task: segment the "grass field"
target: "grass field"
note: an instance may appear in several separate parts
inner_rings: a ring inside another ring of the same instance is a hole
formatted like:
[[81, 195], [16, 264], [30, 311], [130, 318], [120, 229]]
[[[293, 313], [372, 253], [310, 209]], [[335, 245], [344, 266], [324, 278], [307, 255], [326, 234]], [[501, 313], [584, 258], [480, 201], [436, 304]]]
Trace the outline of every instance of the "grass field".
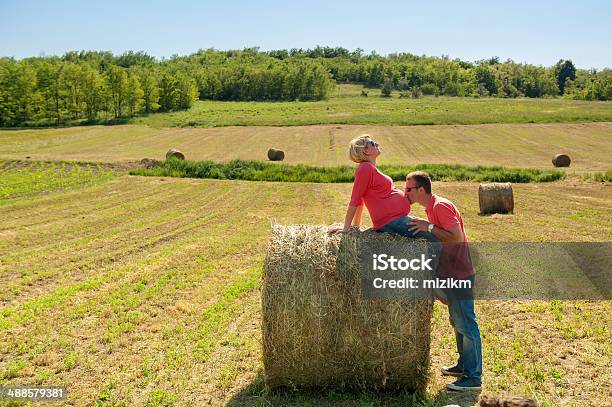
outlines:
[[[328, 124], [430, 125], [451, 124], [513, 123], [544, 123], [612, 121], [612, 102], [590, 102], [559, 99], [532, 99], [528, 98], [514, 99], [489, 98], [425, 97], [418, 99], [400, 99], [398, 91], [390, 98], [380, 98], [380, 89], [366, 89], [358, 85], [340, 85], [328, 100], [316, 102], [234, 102], [198, 101], [187, 111], [151, 115], [130, 120], [131, 123], [148, 125], [156, 127], [208, 127], [231, 126], [286, 126]], [[370, 96], [360, 97], [361, 89], [368, 91]]]
[[382, 164], [410, 165], [422, 163], [439, 163], [473, 165], [495, 165], [547, 169], [552, 168], [551, 157], [558, 153], [568, 153], [573, 160], [569, 172], [583, 172], [606, 171], [612, 169], [612, 122], [576, 124], [499, 124], [464, 126], [311, 126], [289, 127], [234, 127], [203, 129], [152, 128], [145, 126], [97, 126], [56, 129], [0, 131], [0, 158], [11, 159], [62, 160], [77, 160], [115, 162], [139, 160], [145, 157], [162, 159], [169, 148], [176, 147], [186, 153], [188, 159], [224, 161], [234, 159], [248, 159], [267, 160], [266, 152], [270, 146], [285, 150], [287, 163], [332, 166], [350, 164], [346, 154], [347, 142], [360, 133], [371, 133], [381, 144], [384, 152], [378, 161]]
[[[424, 401], [404, 393], [353, 393], [335, 389], [268, 391], [263, 383], [260, 298], [262, 268], [271, 222], [323, 224], [342, 222], [352, 185], [128, 176], [129, 162], [147, 158], [162, 159], [169, 148], [179, 148], [192, 160], [265, 160], [268, 147], [284, 149], [287, 163], [329, 167], [350, 164], [345, 154], [349, 140], [360, 133], [371, 133], [382, 145], [381, 165], [449, 164], [492, 165], [550, 170], [552, 155], [565, 152], [573, 158], [568, 177], [562, 181], [514, 185], [515, 215], [478, 216], [477, 182], [434, 182], [435, 191], [453, 200], [462, 211], [468, 234], [473, 242], [612, 242], [612, 184], [604, 181], [612, 169], [612, 102], [584, 102], [554, 99], [478, 99], [429, 97], [415, 100], [378, 98], [376, 89], [363, 99], [359, 85], [341, 85], [329, 101], [285, 103], [199, 102], [189, 111], [140, 117], [125, 125], [0, 131], [0, 386], [21, 384], [62, 385], [68, 388], [68, 400], [60, 405], [131, 406], [214, 405], [245, 406], [443, 406], [447, 404], [473, 405], [475, 396], [448, 393], [443, 389], [450, 380], [439, 375], [439, 367], [454, 361], [454, 340], [444, 307], [434, 305], [431, 380]], [[612, 301], [476, 301], [476, 309], [483, 337], [484, 394], [530, 396], [543, 406], [610, 406], [610, 368], [612, 364]], [[418, 205], [413, 213], [425, 216]], [[591, 178], [589, 173], [608, 172]]]
[[[411, 395], [402, 394], [349, 393], [336, 390], [267, 392], [262, 376], [259, 288], [262, 264], [271, 220], [282, 223], [329, 223], [342, 221], [351, 184], [301, 184], [139, 177], [116, 173], [111, 177], [100, 171], [92, 183], [73, 182], [70, 189], [31, 190], [16, 188], [0, 197], [0, 374], [0, 385], [25, 384], [65, 385], [69, 390], [69, 404], [121, 406], [208, 405], [344, 405], [348, 406], [411, 405]], [[612, 358], [611, 301], [477, 301], [477, 312], [483, 334], [484, 368], [484, 394], [522, 395], [536, 398], [544, 406], [602, 406], [610, 402], [609, 371]], [[552, 183], [515, 185], [516, 215], [478, 216], [476, 183], [434, 183], [435, 190], [456, 202], [462, 210], [468, 233], [472, 241], [609, 241], [612, 237], [612, 194], [611, 185], [574, 179]], [[433, 325], [432, 378], [423, 407], [456, 403], [466, 406], [474, 402], [473, 397], [450, 394], [442, 389], [449, 381], [436, 373], [439, 366], [452, 361], [454, 344], [445, 309], [436, 303]], [[2, 179], [9, 174], [14, 183], [28, 184], [34, 175], [20, 169], [5, 169]]]

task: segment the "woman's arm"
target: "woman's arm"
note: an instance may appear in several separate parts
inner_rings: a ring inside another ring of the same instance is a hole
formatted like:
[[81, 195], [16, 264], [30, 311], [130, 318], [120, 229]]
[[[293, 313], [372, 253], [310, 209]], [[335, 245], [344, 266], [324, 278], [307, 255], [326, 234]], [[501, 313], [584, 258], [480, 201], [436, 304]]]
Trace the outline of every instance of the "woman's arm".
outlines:
[[362, 217], [364, 206], [363, 204], [356, 208], [355, 214], [353, 220], [353, 226], [359, 227], [361, 224]]
[[361, 165], [356, 170], [351, 197], [346, 214], [343, 227], [342, 229], [336, 226], [329, 228], [329, 233], [334, 233], [342, 231], [346, 232], [350, 230], [351, 225], [354, 221], [355, 226], [359, 226], [361, 222], [361, 218], [364, 204], [363, 198], [371, 182], [374, 165]]
[[357, 207], [349, 203], [346, 214], [343, 227], [339, 227], [338, 225], [334, 225], [328, 228], [328, 231], [330, 234], [342, 232], [347, 232], [351, 229], [351, 224], [354, 220], [354, 226], [359, 226], [361, 219], [361, 214], [363, 210], [363, 204]]

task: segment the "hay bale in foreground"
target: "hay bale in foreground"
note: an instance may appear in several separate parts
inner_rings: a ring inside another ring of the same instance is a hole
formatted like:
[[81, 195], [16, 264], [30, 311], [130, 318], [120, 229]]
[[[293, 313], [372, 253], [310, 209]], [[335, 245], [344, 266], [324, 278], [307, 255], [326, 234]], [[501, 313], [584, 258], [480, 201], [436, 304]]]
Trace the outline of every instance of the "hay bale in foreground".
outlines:
[[329, 236], [325, 226], [292, 226], [274, 225], [265, 262], [262, 294], [263, 346], [265, 377], [268, 386], [329, 387], [367, 388], [371, 389], [398, 388], [414, 391], [424, 391], [428, 375], [432, 301], [430, 293], [423, 289], [408, 291], [406, 299], [366, 299], [361, 295], [360, 253], [372, 249], [381, 253], [389, 253], [389, 248], [399, 250], [407, 259], [415, 252], [421, 252], [428, 244], [423, 240], [408, 240], [402, 237], [376, 233], [356, 231], [341, 235]]
[[180, 151], [173, 148], [174, 149], [170, 149], [166, 154], [166, 159], [172, 158], [176, 158], [181, 160], [185, 160], [185, 155], [181, 152]]
[[480, 213], [483, 214], [499, 213], [501, 214], [512, 213], [514, 208], [514, 200], [512, 187], [510, 183], [490, 183], [488, 184], [480, 184], [479, 189], [479, 203]]
[[555, 167], [569, 167], [571, 163], [571, 160], [569, 156], [564, 154], [558, 154], [553, 157], [552, 162]]
[[284, 151], [272, 148], [271, 147], [268, 151], [267, 155], [269, 160], [272, 161], [283, 161], [285, 156]]

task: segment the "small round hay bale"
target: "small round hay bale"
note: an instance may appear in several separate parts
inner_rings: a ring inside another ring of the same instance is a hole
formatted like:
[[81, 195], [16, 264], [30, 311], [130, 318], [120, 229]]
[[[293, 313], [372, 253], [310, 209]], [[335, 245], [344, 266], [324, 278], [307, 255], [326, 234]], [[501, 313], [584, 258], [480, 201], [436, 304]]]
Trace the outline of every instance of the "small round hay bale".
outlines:
[[569, 156], [564, 154], [558, 154], [553, 157], [552, 162], [555, 167], [569, 167], [571, 163], [571, 160]]
[[185, 160], [185, 155], [181, 152], [179, 150], [172, 148], [174, 149], [170, 149], [166, 154], [166, 159], [173, 158], [179, 159], [181, 160]]
[[264, 267], [262, 294], [263, 359], [266, 384], [270, 387], [340, 387], [424, 391], [428, 377], [431, 320], [433, 301], [424, 288], [409, 291], [402, 299], [367, 299], [362, 292], [361, 256], [371, 248], [376, 253], [392, 253], [387, 250], [395, 250], [403, 258], [414, 256], [427, 245], [426, 241], [370, 232], [355, 231], [341, 235], [328, 235], [326, 226], [287, 225], [273, 225]]
[[513, 213], [514, 205], [513, 191], [510, 183], [491, 183], [487, 184], [480, 184], [479, 189], [479, 205], [481, 214], [502, 213], [500, 214]]
[[285, 156], [283, 151], [278, 149], [270, 148], [267, 153], [269, 161], [283, 161]]

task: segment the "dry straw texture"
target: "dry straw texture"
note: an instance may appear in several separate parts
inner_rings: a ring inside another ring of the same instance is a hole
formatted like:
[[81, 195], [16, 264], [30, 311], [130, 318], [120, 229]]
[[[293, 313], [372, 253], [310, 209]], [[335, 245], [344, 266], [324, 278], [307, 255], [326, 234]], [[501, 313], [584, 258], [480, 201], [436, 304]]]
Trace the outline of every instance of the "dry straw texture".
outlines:
[[294, 226], [274, 225], [265, 264], [262, 297], [264, 362], [266, 383], [270, 386], [370, 388], [368, 389], [397, 388], [422, 392], [426, 385], [429, 362], [430, 328], [432, 302], [430, 293], [419, 290], [407, 290], [406, 299], [367, 299], [362, 296], [360, 254], [364, 252], [399, 253], [408, 259], [413, 254], [422, 252], [427, 242], [372, 232], [353, 231], [346, 234], [329, 236], [325, 226]]
[[500, 214], [512, 213], [514, 209], [514, 200], [512, 187], [510, 183], [491, 183], [487, 184], [480, 184], [479, 189], [479, 205], [481, 214], [502, 213]]

